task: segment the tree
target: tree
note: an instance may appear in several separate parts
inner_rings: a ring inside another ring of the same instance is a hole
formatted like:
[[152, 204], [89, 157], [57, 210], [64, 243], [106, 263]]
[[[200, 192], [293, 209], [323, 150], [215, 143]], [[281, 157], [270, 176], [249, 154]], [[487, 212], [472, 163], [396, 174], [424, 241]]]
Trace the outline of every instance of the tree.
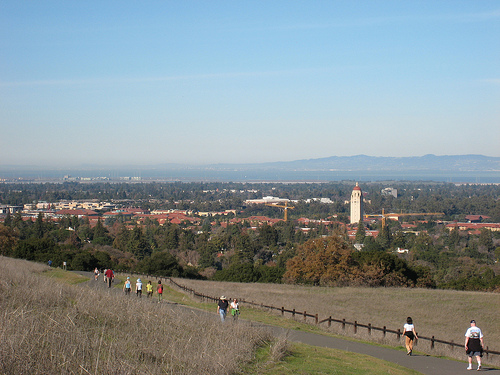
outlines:
[[371, 286], [414, 286], [417, 282], [417, 275], [407, 264], [404, 260], [400, 259], [395, 255], [379, 251], [372, 251], [368, 252], [360, 252], [355, 254], [355, 258], [360, 268], [360, 278], [363, 284]]
[[38, 215], [33, 228], [34, 234], [35, 237], [40, 239], [43, 238], [45, 230], [44, 226], [43, 217], [44, 217], [42, 212], [41, 211]]
[[130, 235], [130, 234], [126, 227], [122, 224], [118, 224], [119, 227], [117, 233], [113, 242], [113, 247], [122, 251], [127, 251], [127, 245], [129, 241]]
[[378, 236], [377, 237], [377, 241], [380, 245], [383, 248], [387, 250], [391, 247], [392, 237], [390, 228], [386, 225], [387, 226], [383, 226]]
[[486, 228], [481, 228], [478, 242], [479, 246], [481, 246], [485, 248], [488, 252], [493, 250], [494, 249], [493, 238], [491, 230], [490, 230]]
[[293, 283], [302, 283], [318, 285], [343, 285], [348, 283], [352, 276], [353, 267], [352, 252], [350, 246], [343, 237], [336, 235], [329, 237], [309, 240], [297, 249], [297, 255], [287, 262], [287, 270], [283, 277], [286, 282]]
[[147, 256], [151, 254], [152, 250], [141, 228], [136, 225], [132, 231], [127, 244], [127, 250], [133, 254], [139, 259], [142, 259]]
[[277, 245], [278, 237], [278, 232], [274, 228], [267, 224], [265, 224], [258, 228], [259, 237], [259, 241], [261, 246], [275, 246]]
[[165, 244], [167, 249], [174, 250], [172, 249], [177, 249], [179, 245], [179, 238], [180, 230], [178, 226], [176, 225], [169, 225], [167, 231], [165, 239]]
[[366, 233], [364, 224], [362, 219], [360, 219], [360, 220], [357, 227], [357, 231], [355, 237], [355, 241], [357, 244], [361, 244], [365, 241], [364, 240]]
[[107, 252], [101, 251], [97, 251], [93, 254], [98, 263], [98, 268], [105, 269], [111, 268], [113, 267], [113, 263], [110, 256]]
[[167, 252], [156, 252], [150, 257], [145, 258], [137, 265], [136, 270], [139, 272], [161, 276], [171, 276], [175, 277], [182, 276], [183, 270], [174, 256]]
[[200, 255], [200, 257], [198, 261], [198, 265], [201, 269], [215, 266], [215, 254], [217, 254], [218, 250], [211, 242], [202, 242], [197, 249]]
[[39, 239], [34, 237], [28, 240], [19, 241], [13, 252], [13, 257], [19, 258], [38, 261], [42, 262], [46, 262], [50, 258], [55, 258], [55, 256], [58, 251], [57, 246], [52, 239], [45, 238]]
[[252, 241], [248, 235], [249, 234], [242, 234], [236, 238], [235, 248], [236, 254], [234, 258], [234, 263], [252, 263], [253, 265], [253, 261], [254, 251]]
[[451, 249], [455, 249], [459, 246], [460, 240], [460, 233], [458, 227], [458, 225], [456, 225], [450, 232], [450, 234], [448, 238], [448, 245], [450, 248]]
[[10, 227], [11, 226], [13, 221], [12, 218], [11, 213], [10, 215], [10, 210], [7, 210], [7, 212], [4, 220], [4, 224], [6, 227]]
[[14, 231], [10, 227], [0, 224], [0, 254], [4, 256], [9, 256], [12, 252], [16, 245], [18, 240], [18, 238]]
[[111, 237], [109, 236], [108, 231], [103, 225], [101, 219], [99, 218], [93, 230], [93, 237], [92, 242], [93, 244], [106, 245], [111, 245], [113, 241]]
[[247, 264], [233, 264], [227, 268], [216, 272], [212, 279], [218, 281], [224, 281], [243, 282], [250, 283], [258, 281], [259, 275], [254, 268], [253, 264], [245, 263]]
[[99, 265], [98, 261], [90, 252], [85, 250], [82, 250], [77, 253], [69, 263], [70, 268], [76, 270], [90, 271]]
[[212, 228], [212, 226], [209, 218], [205, 218], [203, 222], [202, 229], [201, 229], [203, 232], [210, 233]]

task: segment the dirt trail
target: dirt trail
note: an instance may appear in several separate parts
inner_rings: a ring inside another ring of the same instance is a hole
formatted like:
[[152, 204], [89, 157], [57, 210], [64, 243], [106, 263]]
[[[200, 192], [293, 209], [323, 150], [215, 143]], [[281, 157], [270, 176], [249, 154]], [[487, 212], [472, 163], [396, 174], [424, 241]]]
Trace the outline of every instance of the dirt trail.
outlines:
[[[406, 355], [405, 351], [398, 350], [352, 341], [311, 333], [286, 329], [278, 327], [265, 325], [253, 322], [248, 322], [249, 324], [263, 326], [270, 330], [276, 336], [286, 336], [289, 341], [303, 343], [315, 346], [331, 348], [367, 355], [384, 360], [395, 363], [406, 368], [412, 369], [427, 375], [449, 375], [470, 374], [471, 371], [466, 370], [467, 364], [463, 362], [416, 354], [411, 356]], [[98, 281], [94, 281], [92, 272], [76, 272], [89, 278], [89, 282], [82, 284], [95, 289], [107, 290], [111, 293], [123, 293], [119, 288], [108, 288], [101, 275]], [[183, 314], [210, 314], [208, 312], [168, 302], [164, 299], [165, 305], [175, 311], [182, 311]], [[484, 365], [482, 371], [488, 371], [488, 374], [500, 374], [500, 370]], [[214, 310], [214, 320], [218, 322], [218, 317]], [[121, 281], [118, 277], [116, 282]], [[464, 362], [466, 359], [464, 352]], [[476, 368], [474, 359], [474, 369]]]

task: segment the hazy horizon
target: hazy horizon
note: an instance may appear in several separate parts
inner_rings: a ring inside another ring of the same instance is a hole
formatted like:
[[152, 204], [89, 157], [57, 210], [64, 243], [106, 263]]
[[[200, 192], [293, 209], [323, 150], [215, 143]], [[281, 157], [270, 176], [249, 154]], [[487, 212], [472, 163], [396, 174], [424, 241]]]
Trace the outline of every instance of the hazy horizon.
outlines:
[[460, 157], [475, 156], [489, 158], [500, 158], [493, 156], [481, 154], [446, 155], [438, 155], [432, 154], [409, 156], [377, 156], [362, 154], [355, 155], [332, 155], [321, 158], [309, 158], [289, 160], [278, 160], [258, 162], [259, 163], [252, 162], [230, 163], [232, 162], [209, 163], [165, 163], [161, 162], [151, 163], [122, 163], [110, 164], [94, 162], [85, 162], [69, 164], [39, 164], [35, 163], [19, 164], [0, 164], [0, 168], [18, 168], [23, 169], [27, 168], [46, 169], [67, 169], [90, 168], [149, 168], [169, 166], [182, 168], [197, 167], [201, 168], [221, 165], [247, 167], [254, 166], [260, 166], [268, 164], [291, 163], [302, 161], [312, 161], [333, 158], [347, 158], [364, 157], [382, 159], [399, 159], [422, 158], [427, 156], [444, 157]]

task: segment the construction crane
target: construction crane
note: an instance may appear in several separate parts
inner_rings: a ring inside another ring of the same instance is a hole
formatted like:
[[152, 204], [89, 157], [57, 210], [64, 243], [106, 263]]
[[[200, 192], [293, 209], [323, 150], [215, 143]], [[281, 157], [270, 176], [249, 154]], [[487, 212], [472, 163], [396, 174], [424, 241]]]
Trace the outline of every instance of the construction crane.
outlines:
[[382, 227], [385, 227], [386, 223], [386, 218], [404, 216], [438, 216], [443, 215], [445, 214], [441, 212], [423, 213], [385, 213], [384, 209], [382, 207], [382, 214], [374, 214], [364, 215], [364, 217], [380, 217], [382, 221]]
[[288, 209], [292, 209], [296, 208], [292, 206], [288, 206], [288, 202], [284, 202], [286, 203], [284, 205], [280, 205], [276, 203], [266, 203], [265, 205], [267, 206], [283, 208], [284, 210], [284, 221], [287, 221], [287, 211]]

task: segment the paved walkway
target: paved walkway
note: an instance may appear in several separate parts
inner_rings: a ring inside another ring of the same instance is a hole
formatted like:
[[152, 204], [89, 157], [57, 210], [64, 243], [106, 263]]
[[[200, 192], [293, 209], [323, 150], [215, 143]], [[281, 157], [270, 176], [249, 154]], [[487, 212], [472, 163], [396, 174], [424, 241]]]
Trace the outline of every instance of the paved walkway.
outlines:
[[[392, 349], [323, 335], [299, 331], [291, 330], [273, 326], [263, 325], [259, 323], [248, 322], [254, 326], [264, 326], [270, 330], [276, 336], [286, 335], [289, 341], [302, 343], [315, 346], [331, 348], [368, 355], [373, 357], [392, 362], [407, 368], [412, 369], [427, 375], [453, 375], [478, 373], [466, 370], [468, 363], [434, 357], [427, 355], [417, 355], [407, 356], [405, 351]], [[173, 310], [181, 310], [185, 313], [198, 314], [211, 314], [203, 310], [200, 310], [177, 304], [169, 303], [165, 300], [162, 301]], [[101, 276], [97, 282], [93, 280], [93, 275], [89, 272], [77, 272], [92, 279], [86, 285], [93, 288], [104, 289], [108, 289]], [[483, 371], [488, 371], [488, 375], [500, 374], [500, 370], [487, 366], [483, 366]], [[115, 293], [122, 293], [118, 288], [112, 288], [108, 291]], [[219, 319], [214, 310], [214, 319]], [[474, 369], [477, 367], [474, 360]], [[465, 353], [464, 354], [464, 360], [466, 360]]]

